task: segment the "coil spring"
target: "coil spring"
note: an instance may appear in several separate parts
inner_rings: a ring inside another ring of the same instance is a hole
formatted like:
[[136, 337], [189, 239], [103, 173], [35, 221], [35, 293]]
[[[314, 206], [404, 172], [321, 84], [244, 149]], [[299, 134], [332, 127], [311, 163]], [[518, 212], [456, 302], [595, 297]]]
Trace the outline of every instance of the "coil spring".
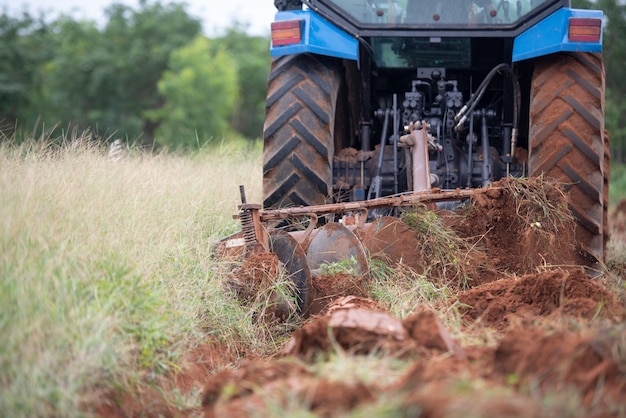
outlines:
[[240, 215], [240, 219], [245, 243], [246, 252], [251, 252], [257, 246], [257, 242], [254, 225], [251, 212], [250, 210], [243, 210]]

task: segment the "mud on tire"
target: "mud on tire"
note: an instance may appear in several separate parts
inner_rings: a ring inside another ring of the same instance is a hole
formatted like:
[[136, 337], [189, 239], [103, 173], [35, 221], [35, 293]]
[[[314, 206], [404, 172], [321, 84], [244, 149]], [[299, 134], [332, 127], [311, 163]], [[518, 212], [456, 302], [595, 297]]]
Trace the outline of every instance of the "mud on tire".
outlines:
[[576, 238], [585, 254], [599, 261], [604, 261], [606, 222], [607, 201], [605, 181], [608, 175], [608, 155], [605, 159], [605, 147], [604, 96], [605, 77], [602, 55], [598, 53], [563, 53], [542, 58], [536, 61], [532, 82], [530, 107], [529, 172], [531, 176], [543, 175], [547, 178], [553, 178], [569, 185], [570, 207], [578, 222]]
[[342, 68], [338, 62], [328, 58], [306, 54], [298, 54], [274, 59], [271, 66], [266, 103], [266, 115], [264, 129], [263, 174], [263, 196], [265, 208], [325, 204], [327, 198], [332, 192], [332, 164], [334, 153], [334, 131], [336, 103], [342, 77]]

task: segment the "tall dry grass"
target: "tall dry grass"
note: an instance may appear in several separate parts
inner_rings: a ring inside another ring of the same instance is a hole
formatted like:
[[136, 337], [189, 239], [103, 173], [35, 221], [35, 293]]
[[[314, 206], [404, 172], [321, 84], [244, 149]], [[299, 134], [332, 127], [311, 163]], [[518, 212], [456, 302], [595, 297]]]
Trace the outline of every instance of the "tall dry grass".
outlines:
[[82, 416], [85, 402], [100, 390], [126, 387], [149, 373], [160, 374], [177, 367], [177, 354], [195, 342], [235, 335], [240, 339], [253, 338], [253, 330], [245, 329], [245, 314], [226, 299], [219, 285], [220, 264], [211, 259], [211, 242], [240, 228], [231, 215], [237, 211], [240, 183], [247, 187], [249, 201], [260, 201], [261, 147], [237, 143], [216, 144], [193, 156], [125, 150], [125, 156], [115, 163], [107, 157], [107, 148], [80, 139], [60, 146], [34, 141], [19, 145], [3, 142], [0, 149], [0, 406], [3, 416]]

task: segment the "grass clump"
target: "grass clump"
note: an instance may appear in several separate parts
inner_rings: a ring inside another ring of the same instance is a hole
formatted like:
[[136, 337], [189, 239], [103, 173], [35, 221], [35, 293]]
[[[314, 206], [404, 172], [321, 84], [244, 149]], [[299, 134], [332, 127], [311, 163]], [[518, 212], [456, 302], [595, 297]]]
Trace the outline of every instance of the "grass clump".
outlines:
[[567, 197], [558, 183], [547, 182], [543, 176], [528, 178], [509, 178], [501, 184], [511, 195], [516, 205], [516, 213], [522, 219], [524, 224], [534, 229], [543, 231], [547, 234], [554, 234], [564, 230], [573, 228], [575, 218], [567, 206]]
[[417, 273], [413, 270], [400, 264], [393, 267], [380, 260], [370, 260], [370, 274], [371, 280], [369, 290], [371, 297], [393, 316], [400, 318], [405, 318], [416, 311], [417, 307], [431, 307], [438, 302], [446, 300], [452, 293], [449, 287], [445, 285], [438, 285], [432, 281], [428, 280], [426, 276]]
[[351, 276], [357, 276], [361, 274], [359, 273], [360, 267], [358, 262], [354, 256], [349, 257], [351, 258], [337, 262], [325, 263], [320, 264], [321, 274], [326, 275], [334, 275], [342, 273]]
[[297, 313], [298, 293], [295, 283], [283, 265], [273, 253], [261, 253], [250, 255], [238, 266], [228, 274], [223, 281], [225, 287], [232, 297], [233, 303], [241, 307], [247, 318], [243, 323], [251, 325], [249, 332], [258, 343], [250, 347], [250, 353], [259, 356], [271, 354], [279, 350], [291, 331], [301, 325], [301, 319]]
[[401, 215], [402, 220], [416, 235], [420, 243], [415, 256], [424, 262], [424, 274], [428, 276], [431, 281], [448, 284], [456, 288], [467, 289], [474, 274], [476, 274], [474, 269], [478, 259], [484, 259], [484, 255], [480, 254], [477, 249], [468, 242], [457, 235], [453, 230], [446, 226], [442, 218], [433, 211], [429, 210], [423, 204], [403, 211]]

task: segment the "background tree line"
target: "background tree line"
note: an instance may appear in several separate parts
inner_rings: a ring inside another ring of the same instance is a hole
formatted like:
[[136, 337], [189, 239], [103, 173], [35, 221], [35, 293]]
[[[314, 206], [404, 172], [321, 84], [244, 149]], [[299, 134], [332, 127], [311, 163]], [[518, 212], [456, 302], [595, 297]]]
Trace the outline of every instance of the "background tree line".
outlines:
[[[222, 36], [211, 38], [203, 36], [200, 21], [188, 14], [183, 4], [142, 1], [137, 9], [117, 4], [106, 9], [106, 22], [100, 28], [93, 21], [77, 21], [64, 17], [48, 22], [29, 14], [13, 17], [2, 11], [0, 18], [0, 132], [18, 137], [46, 135], [68, 129], [90, 129], [103, 138], [114, 136], [149, 144], [194, 148], [212, 138], [231, 137], [235, 134], [252, 139], [261, 137], [266, 89], [269, 68], [269, 38], [247, 35], [245, 26], [235, 23]], [[626, 80], [620, 76], [626, 57], [626, 6], [623, 0], [572, 0], [573, 7], [602, 9], [605, 13], [604, 56], [607, 76], [606, 123], [611, 136], [613, 160], [625, 162], [626, 119], [621, 116], [626, 112]]]
[[105, 11], [106, 21], [100, 28], [94, 21], [76, 21], [64, 16], [51, 22], [25, 13], [18, 17], [9, 16], [4, 10], [0, 18], [0, 129], [4, 135], [18, 138], [46, 136], [69, 129], [90, 129], [99, 137], [122, 137], [130, 141], [174, 147], [194, 148], [212, 138], [231, 137], [236, 134], [253, 139], [261, 136], [269, 64], [269, 38], [247, 35], [245, 26], [235, 23], [220, 36], [210, 39], [203, 35], [200, 21], [187, 13], [183, 4], [141, 1], [137, 9], [119, 4], [112, 5]]

